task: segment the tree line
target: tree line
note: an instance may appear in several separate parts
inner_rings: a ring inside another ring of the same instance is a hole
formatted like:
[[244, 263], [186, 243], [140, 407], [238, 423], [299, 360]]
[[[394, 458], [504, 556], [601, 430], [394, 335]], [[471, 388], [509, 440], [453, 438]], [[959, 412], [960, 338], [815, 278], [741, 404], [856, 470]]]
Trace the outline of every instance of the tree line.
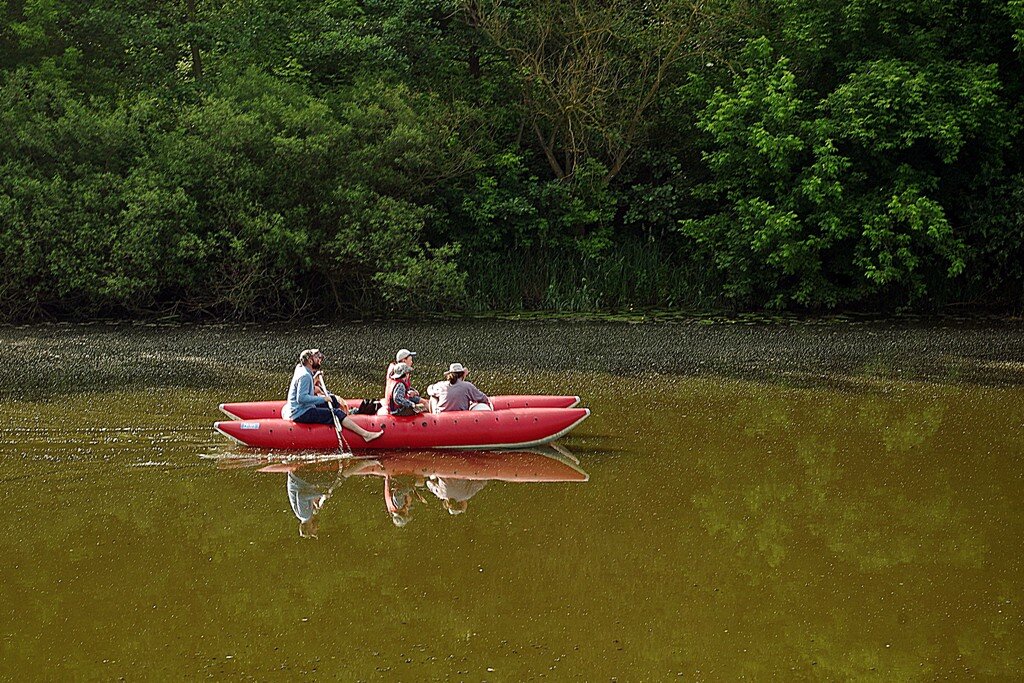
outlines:
[[612, 311], [638, 307], [809, 310], [978, 308], [1018, 309], [1024, 299], [1024, 105], [1024, 0], [649, 0], [186, 0], [92, 3], [81, 0], [7, 0], [0, 13], [0, 320], [129, 315], [238, 318], [536, 309]]

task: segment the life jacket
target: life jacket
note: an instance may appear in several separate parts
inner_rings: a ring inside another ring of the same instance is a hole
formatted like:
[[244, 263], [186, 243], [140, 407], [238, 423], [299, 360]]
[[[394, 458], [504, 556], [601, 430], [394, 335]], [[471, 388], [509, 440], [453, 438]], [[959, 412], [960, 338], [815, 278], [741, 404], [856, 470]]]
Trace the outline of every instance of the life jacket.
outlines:
[[388, 413], [394, 413], [399, 407], [393, 401], [394, 390], [398, 384], [404, 384], [407, 394], [411, 387], [411, 381], [408, 373], [398, 380], [391, 378], [391, 369], [395, 365], [389, 366], [388, 381], [386, 387], [383, 405], [387, 406]]
[[408, 518], [410, 507], [417, 497], [421, 502], [425, 502], [416, 489], [415, 479], [404, 476], [399, 476], [396, 481], [392, 481], [393, 477], [385, 474], [384, 489], [385, 500], [388, 511], [393, 515], [397, 513]]

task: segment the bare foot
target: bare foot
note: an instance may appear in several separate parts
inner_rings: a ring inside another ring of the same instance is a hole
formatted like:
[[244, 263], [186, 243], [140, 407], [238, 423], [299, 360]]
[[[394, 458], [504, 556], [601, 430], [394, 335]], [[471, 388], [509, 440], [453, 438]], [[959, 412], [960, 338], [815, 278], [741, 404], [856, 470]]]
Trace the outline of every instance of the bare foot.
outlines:
[[370, 432], [365, 436], [363, 437], [365, 442], [370, 442], [383, 435], [385, 431], [379, 431], [375, 432]]

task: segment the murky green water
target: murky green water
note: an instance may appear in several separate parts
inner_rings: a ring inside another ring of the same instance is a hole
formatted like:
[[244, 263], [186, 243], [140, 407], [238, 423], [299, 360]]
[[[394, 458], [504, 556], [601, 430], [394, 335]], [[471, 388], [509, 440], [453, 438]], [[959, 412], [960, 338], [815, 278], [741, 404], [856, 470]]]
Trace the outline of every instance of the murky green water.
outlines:
[[[507, 323], [322, 328], [62, 326], [0, 329], [0, 462], [4, 463], [0, 551], [0, 676], [11, 679], [173, 679], [205, 676], [258, 678], [516, 680], [534, 678], [604, 680], [779, 678], [849, 679], [1018, 678], [1024, 673], [1024, 523], [1020, 511], [1024, 482], [1024, 351], [1018, 327], [964, 324], [735, 326]], [[333, 490], [319, 513], [318, 539], [300, 539], [284, 473], [202, 458], [247, 455], [211, 431], [221, 400], [273, 398], [283, 394], [296, 352], [307, 345], [327, 348], [329, 379], [339, 394], [371, 395], [388, 353], [403, 345], [420, 352], [416, 383], [424, 384], [455, 359], [474, 368], [474, 379], [486, 392], [579, 393], [594, 415], [562, 443], [591, 477], [587, 482], [534, 483], [490, 481], [472, 495], [464, 514], [451, 516], [425, 487], [406, 527], [395, 527], [384, 503], [382, 478], [368, 472], [339, 479], [329, 466], [303, 474], [310, 486]]]

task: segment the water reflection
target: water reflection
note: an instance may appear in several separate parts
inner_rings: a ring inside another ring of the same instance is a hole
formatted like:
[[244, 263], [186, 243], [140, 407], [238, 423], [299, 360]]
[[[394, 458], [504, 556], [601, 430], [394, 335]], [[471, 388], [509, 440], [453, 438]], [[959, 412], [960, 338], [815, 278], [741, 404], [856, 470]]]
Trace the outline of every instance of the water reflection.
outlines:
[[[309, 464], [287, 472], [287, 494], [291, 508], [299, 522], [299, 535], [303, 538], [317, 538], [320, 514], [340, 484], [359, 469], [374, 465], [370, 460], [347, 460], [337, 462], [325, 470]], [[325, 483], [329, 477], [331, 482]]]
[[333, 497], [343, 490], [345, 481], [352, 477], [378, 477], [382, 479], [383, 509], [396, 527], [404, 527], [412, 520], [415, 507], [436, 504], [453, 516], [465, 513], [471, 500], [492, 481], [525, 483], [586, 482], [590, 476], [579, 467], [579, 460], [562, 446], [513, 451], [381, 451], [373, 455], [350, 458], [319, 454], [245, 457], [231, 456], [217, 458], [218, 469], [256, 468], [261, 473], [286, 474], [286, 490], [291, 510], [298, 522], [298, 531], [301, 538], [317, 538], [321, 516]]
[[[152, 679], [497, 680], [843, 680], [1022, 679], [1024, 625], [1024, 335], [1013, 329], [866, 326], [620, 325], [442, 322], [283, 328], [70, 326], [0, 329], [0, 451], [8, 494], [0, 497], [5, 532], [0, 534], [0, 680]], [[452, 466], [447, 472], [383, 458], [340, 465], [271, 458], [226, 443], [208, 427], [218, 402], [280, 395], [293, 349], [313, 344], [344, 349], [330, 384], [364, 396], [380, 390], [380, 347], [426, 349], [421, 373], [436, 373], [450, 357], [486, 370], [486, 386], [508, 393], [582, 394], [594, 414], [568, 440], [592, 476], [589, 484], [518, 485], [454, 470], [459, 453], [394, 454]], [[398, 530], [383, 497], [386, 472], [396, 493], [412, 478], [411, 522]], [[456, 509], [462, 485], [466, 512], [450, 516], [437, 491]], [[231, 453], [232, 459], [199, 462], [197, 455]]]

